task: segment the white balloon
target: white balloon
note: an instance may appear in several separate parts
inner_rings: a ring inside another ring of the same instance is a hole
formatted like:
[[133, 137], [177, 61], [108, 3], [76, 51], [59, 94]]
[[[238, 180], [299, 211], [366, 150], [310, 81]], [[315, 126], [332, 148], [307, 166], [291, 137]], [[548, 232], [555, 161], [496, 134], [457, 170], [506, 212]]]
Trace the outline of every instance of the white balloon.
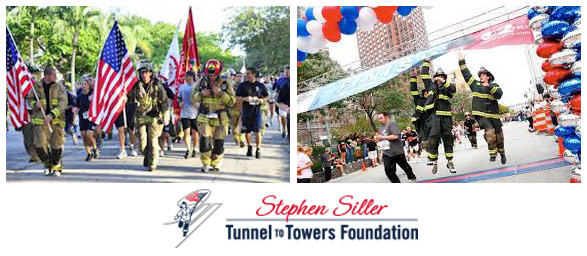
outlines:
[[428, 10], [433, 9], [433, 6], [422, 6], [423, 9]]
[[374, 10], [370, 8], [366, 7], [364, 7], [359, 11], [359, 15], [357, 19], [357, 22], [361, 21], [375, 21], [377, 20], [377, 16]]
[[308, 50], [311, 46], [311, 42], [309, 37], [303, 37], [299, 36], [298, 38], [297, 36], [297, 49], [304, 52], [308, 52]]
[[313, 20], [309, 21], [308, 21], [306, 25], [306, 28], [310, 34], [314, 36], [318, 36], [323, 37], [322, 25], [319, 21]]
[[359, 30], [364, 31], [371, 31], [374, 29], [376, 21], [366, 21], [358, 20], [357, 18], [357, 26]]
[[313, 14], [317, 21], [319, 21], [321, 23], [327, 22], [326, 21], [322, 14], [322, 6], [315, 6], [313, 10]]
[[306, 52], [310, 54], [315, 54], [319, 52], [320, 49], [312, 47], [309, 47], [308, 51]]
[[321, 49], [326, 47], [328, 42], [324, 37], [320, 36], [311, 36], [310, 41], [310, 46], [317, 49]]

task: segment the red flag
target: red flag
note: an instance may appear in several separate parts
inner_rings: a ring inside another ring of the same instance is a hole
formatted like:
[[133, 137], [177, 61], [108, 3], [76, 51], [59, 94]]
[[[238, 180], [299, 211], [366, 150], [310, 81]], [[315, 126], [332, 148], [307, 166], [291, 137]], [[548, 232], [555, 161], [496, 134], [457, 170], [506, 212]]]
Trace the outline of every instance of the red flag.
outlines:
[[199, 56], [197, 48], [197, 43], [195, 31], [192, 16], [192, 12], [190, 7], [184, 35], [183, 39], [183, 43], [178, 73], [178, 83], [183, 85], [185, 77], [187, 71], [192, 70], [195, 72], [200, 68]]

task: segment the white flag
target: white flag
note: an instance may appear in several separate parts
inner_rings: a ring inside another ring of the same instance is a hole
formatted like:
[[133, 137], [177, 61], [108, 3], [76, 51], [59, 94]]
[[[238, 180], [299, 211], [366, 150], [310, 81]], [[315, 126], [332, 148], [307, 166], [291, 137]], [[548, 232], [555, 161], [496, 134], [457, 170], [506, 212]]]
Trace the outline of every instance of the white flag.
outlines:
[[180, 85], [176, 84], [177, 72], [179, 64], [180, 56], [178, 42], [178, 30], [180, 26], [181, 20], [176, 29], [176, 31], [165, 59], [164, 63], [162, 67], [159, 75], [162, 80], [166, 81], [171, 88], [174, 89]]

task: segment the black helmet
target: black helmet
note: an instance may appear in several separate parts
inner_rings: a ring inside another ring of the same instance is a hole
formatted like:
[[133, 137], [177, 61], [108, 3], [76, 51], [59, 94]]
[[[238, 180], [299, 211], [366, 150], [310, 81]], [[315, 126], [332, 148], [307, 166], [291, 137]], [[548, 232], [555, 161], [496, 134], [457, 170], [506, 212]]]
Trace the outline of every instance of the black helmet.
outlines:
[[141, 60], [138, 66], [137, 72], [153, 72], [154, 68], [151, 62], [147, 60]]
[[438, 76], [443, 76], [444, 80], [447, 80], [447, 74], [440, 68], [438, 69], [437, 70], [433, 77], [434, 78]]
[[491, 72], [490, 72], [486, 69], [483, 67], [481, 67], [478, 73], [479, 78], [481, 74], [487, 74], [485, 75], [489, 76], [489, 81], [490, 83], [494, 81], [494, 77]]
[[28, 70], [33, 74], [36, 73], [40, 72], [41, 70], [40, 68], [34, 65], [28, 61], [24, 63], [26, 64]]

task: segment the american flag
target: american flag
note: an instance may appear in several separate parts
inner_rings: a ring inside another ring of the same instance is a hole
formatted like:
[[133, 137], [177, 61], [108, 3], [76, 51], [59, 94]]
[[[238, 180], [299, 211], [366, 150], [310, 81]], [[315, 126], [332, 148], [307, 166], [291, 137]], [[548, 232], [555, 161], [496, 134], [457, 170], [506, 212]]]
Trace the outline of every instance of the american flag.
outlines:
[[7, 26], [6, 28], [6, 65], [7, 87], [7, 98], [10, 111], [10, 118], [11, 122], [15, 128], [19, 128], [24, 124], [28, 123], [29, 119], [28, 112], [26, 108], [26, 102], [25, 97], [32, 88], [34, 84], [34, 81], [19, 53], [16, 44]]
[[129, 92], [137, 81], [137, 79], [133, 65], [117, 22], [115, 22], [112, 29], [109, 34], [100, 55], [94, 88], [89, 113], [89, 120], [101, 126], [104, 131], [109, 131], [123, 108], [126, 102], [123, 101], [123, 97]]

